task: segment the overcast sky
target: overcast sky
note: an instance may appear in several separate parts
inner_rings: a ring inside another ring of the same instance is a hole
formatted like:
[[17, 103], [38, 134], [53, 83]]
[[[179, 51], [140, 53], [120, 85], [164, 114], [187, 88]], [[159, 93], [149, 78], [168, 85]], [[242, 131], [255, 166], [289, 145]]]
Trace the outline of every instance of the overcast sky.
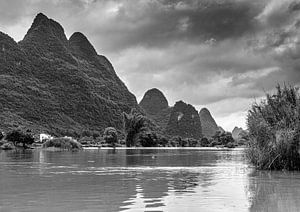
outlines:
[[217, 123], [227, 130], [232, 130], [235, 125], [245, 127], [245, 117], [251, 103], [261, 98], [265, 93], [270, 91], [279, 83], [285, 83], [298, 86], [300, 82], [300, 39], [300, 0], [161, 0], [32, 0], [0, 0], [0, 31], [7, 33], [17, 41], [21, 40], [30, 26], [36, 14], [41, 12], [62, 24], [68, 38], [74, 31], [79, 31], [87, 36], [98, 52], [108, 57], [114, 66], [117, 73], [135, 95], [139, 102], [146, 90], [155, 87], [163, 91], [172, 106], [178, 99], [194, 105], [198, 110], [205, 105], [216, 119]]

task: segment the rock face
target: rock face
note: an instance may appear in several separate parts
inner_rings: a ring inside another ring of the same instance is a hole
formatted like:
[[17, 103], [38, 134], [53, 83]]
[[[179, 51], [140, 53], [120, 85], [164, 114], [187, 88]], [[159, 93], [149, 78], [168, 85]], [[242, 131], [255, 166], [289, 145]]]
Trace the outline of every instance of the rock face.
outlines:
[[172, 109], [168, 123], [166, 129], [166, 133], [172, 136], [179, 136], [183, 138], [189, 138], [200, 139], [202, 136], [201, 122], [198, 113], [194, 107], [192, 105], [184, 103], [183, 101], [179, 101], [178, 100]]
[[211, 114], [207, 108], [202, 108], [199, 113], [202, 128], [202, 132], [203, 136], [208, 137], [208, 138], [214, 136], [219, 129], [219, 128]]
[[156, 123], [164, 129], [166, 126], [168, 122], [170, 116], [171, 110], [171, 108], [169, 108], [168, 102], [166, 98], [162, 92], [156, 88], [154, 88], [149, 90], [145, 93], [143, 98], [139, 104], [141, 108], [145, 111], [147, 116], [151, 119], [155, 121]]
[[29, 128], [35, 131], [42, 131], [63, 136], [65, 131], [80, 131], [84, 129], [95, 130], [102, 130], [108, 126], [122, 129], [122, 112], [128, 112], [133, 108], [139, 108], [135, 97], [117, 76], [112, 65], [104, 56], [98, 55], [94, 48], [83, 33], [75, 32], [68, 41], [65, 35], [63, 27], [55, 21], [42, 14], [38, 14], [23, 40], [17, 43], [7, 35], [0, 32], [0, 120], [0, 129], [8, 130], [19, 126]]
[[74, 32], [76, 33], [73, 33], [69, 40], [70, 47], [72, 51], [72, 53], [80, 57], [85, 58], [87, 59], [92, 58], [97, 56], [97, 52], [88, 40], [83, 34], [79, 32]]
[[147, 91], [139, 104], [141, 108], [145, 111], [146, 115], [162, 128], [162, 130], [166, 135], [173, 136], [179, 136], [183, 138], [193, 138], [198, 139], [202, 137], [201, 122], [198, 113], [195, 108], [191, 105], [187, 104], [182, 101], [178, 101], [173, 107], [169, 107], [168, 102], [166, 98], [162, 92], [156, 88], [154, 88]]
[[154, 88], [149, 90], [145, 93], [143, 98], [139, 104], [147, 113], [151, 114], [155, 114], [169, 107], [168, 104], [168, 102], [166, 98], [162, 92], [156, 88]]

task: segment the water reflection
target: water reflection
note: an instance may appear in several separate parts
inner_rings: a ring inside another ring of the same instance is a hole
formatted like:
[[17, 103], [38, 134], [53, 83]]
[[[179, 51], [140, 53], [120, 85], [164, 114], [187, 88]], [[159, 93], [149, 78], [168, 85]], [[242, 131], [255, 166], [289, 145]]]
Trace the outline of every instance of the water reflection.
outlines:
[[33, 157], [33, 153], [34, 154], [32, 150], [28, 150], [18, 149], [19, 150], [4, 151], [0, 152], [0, 159], [2, 162], [2, 157], [5, 157], [7, 161], [8, 158], [8, 161], [20, 161], [22, 162], [31, 161]]
[[242, 151], [215, 151], [185, 150], [131, 149], [123, 150], [118, 149], [114, 150], [93, 150], [74, 152], [37, 151], [0, 151], [0, 211], [63, 211], [204, 211], [212, 212], [221, 211], [296, 211], [300, 206], [297, 201], [300, 197], [300, 174], [296, 172], [271, 172], [253, 171], [244, 160]]
[[250, 211], [256, 212], [257, 211], [267, 211], [274, 212], [289, 211], [294, 212], [299, 211], [300, 207], [300, 172], [262, 171], [254, 171], [250, 174], [249, 181], [249, 197], [251, 204]]

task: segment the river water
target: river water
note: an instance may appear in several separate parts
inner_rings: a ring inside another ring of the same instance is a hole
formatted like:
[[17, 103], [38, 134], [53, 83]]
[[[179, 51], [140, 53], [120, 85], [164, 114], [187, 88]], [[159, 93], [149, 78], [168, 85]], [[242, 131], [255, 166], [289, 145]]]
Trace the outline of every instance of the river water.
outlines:
[[300, 211], [300, 172], [281, 172], [257, 171], [250, 166], [244, 158], [243, 150], [214, 150], [192, 149], [132, 149], [102, 150], [92, 149], [75, 152], [38, 150], [18, 151], [0, 151], [0, 211], [26, 211], [31, 212], [42, 211], [160, 211], [191, 212], [195, 211], [212, 212], [220, 211], [224, 212], [261, 211], [278, 212]]

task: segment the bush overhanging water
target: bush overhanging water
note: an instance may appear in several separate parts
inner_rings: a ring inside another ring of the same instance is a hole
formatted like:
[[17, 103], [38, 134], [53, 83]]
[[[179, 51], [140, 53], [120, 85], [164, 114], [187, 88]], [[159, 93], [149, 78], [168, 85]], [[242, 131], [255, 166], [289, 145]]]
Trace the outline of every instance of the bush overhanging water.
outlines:
[[254, 165], [261, 169], [267, 169], [280, 170], [284, 169], [291, 170], [300, 170], [300, 151], [299, 147], [300, 133], [300, 96], [297, 88], [289, 86], [282, 86], [278, 85], [276, 88], [276, 93], [272, 95], [267, 93], [266, 99], [257, 104], [257, 103], [253, 105], [251, 110], [248, 111], [247, 124], [249, 131], [249, 148], [246, 150], [247, 156]]

